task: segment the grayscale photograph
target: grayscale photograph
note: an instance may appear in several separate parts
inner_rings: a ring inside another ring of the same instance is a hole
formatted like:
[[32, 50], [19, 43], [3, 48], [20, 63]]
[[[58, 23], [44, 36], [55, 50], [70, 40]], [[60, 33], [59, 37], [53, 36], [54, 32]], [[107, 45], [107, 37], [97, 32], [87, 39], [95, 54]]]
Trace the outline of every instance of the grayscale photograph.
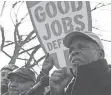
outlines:
[[35, 1], [37, 0], [31, 1], [7, 1], [1, 1], [0, 2], [0, 89], [0, 95], [111, 95], [111, 34], [111, 1], [102, 1], [98, 0], [90, 1]]

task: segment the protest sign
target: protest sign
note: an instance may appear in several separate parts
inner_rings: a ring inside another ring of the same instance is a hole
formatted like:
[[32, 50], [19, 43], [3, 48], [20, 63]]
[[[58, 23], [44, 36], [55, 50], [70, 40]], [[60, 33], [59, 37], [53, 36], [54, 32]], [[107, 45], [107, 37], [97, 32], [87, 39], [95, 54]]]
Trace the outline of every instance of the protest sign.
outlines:
[[43, 49], [45, 52], [46, 53], [48, 52], [53, 58], [56, 64], [55, 65], [57, 68], [66, 66], [69, 62], [68, 55], [68, 50], [63, 44], [63, 39], [65, 36], [67, 34], [74, 31], [74, 30], [79, 31], [87, 31], [85, 30], [91, 31], [92, 29], [91, 13], [89, 1], [45, 1], [41, 2], [37, 1], [27, 1], [27, 5], [32, 22], [33, 25], [35, 30], [36, 30], [37, 36], [41, 44]]

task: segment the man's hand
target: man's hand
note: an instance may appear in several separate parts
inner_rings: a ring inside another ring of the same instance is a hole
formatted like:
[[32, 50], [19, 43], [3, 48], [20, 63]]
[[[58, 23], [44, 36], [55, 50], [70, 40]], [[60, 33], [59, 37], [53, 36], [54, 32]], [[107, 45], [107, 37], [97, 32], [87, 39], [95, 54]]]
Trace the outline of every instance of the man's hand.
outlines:
[[47, 74], [49, 74], [49, 71], [53, 68], [54, 62], [53, 64], [53, 59], [48, 55], [45, 60], [42, 67], [42, 71]]
[[63, 95], [64, 90], [65, 86], [66, 88], [67, 86], [71, 80], [73, 76], [72, 75], [70, 71], [65, 67], [59, 70], [57, 70], [53, 72], [49, 81], [50, 87], [51, 91], [50, 89], [51, 95]]

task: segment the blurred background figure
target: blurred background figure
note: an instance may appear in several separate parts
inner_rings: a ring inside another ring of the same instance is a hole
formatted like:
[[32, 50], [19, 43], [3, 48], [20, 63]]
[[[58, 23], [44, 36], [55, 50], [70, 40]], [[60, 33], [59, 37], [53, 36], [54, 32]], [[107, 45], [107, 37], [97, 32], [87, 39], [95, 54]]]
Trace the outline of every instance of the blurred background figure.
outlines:
[[[42, 91], [41, 95], [46, 95], [47, 91], [48, 93], [50, 89], [49, 86], [49, 73], [53, 67], [54, 65], [53, 59], [48, 55], [50, 54], [47, 54], [47, 56], [43, 64], [42, 69], [38, 77], [37, 78], [37, 82], [40, 81], [40, 78], [46, 78], [42, 76], [48, 76], [48, 80], [47, 77], [45, 81], [42, 85], [44, 86], [40, 89], [43, 89], [43, 93]], [[48, 83], [47, 84], [47, 85], [44, 84]], [[39, 93], [38, 95], [40, 95]]]
[[9, 79], [7, 77], [8, 73], [18, 68], [19, 67], [13, 64], [8, 64], [10, 65], [4, 66], [1, 70], [1, 94], [3, 94], [7, 92], [8, 91], [8, 87]]
[[15, 70], [8, 74], [8, 76], [7, 76], [10, 81], [8, 87], [8, 92], [3, 95], [21, 95], [21, 93], [25, 93], [27, 91], [32, 87], [35, 85], [36, 81], [36, 77], [34, 72], [28, 68], [22, 67], [20, 68], [19, 68]]
[[48, 53], [47, 56], [44, 62], [43, 63], [42, 68], [39, 75], [37, 76], [37, 80], [35, 85], [28, 91], [23, 95], [46, 95], [47, 91], [48, 93], [50, 89], [49, 88], [49, 73], [51, 69], [52, 69], [54, 65], [53, 60], [49, 55]]

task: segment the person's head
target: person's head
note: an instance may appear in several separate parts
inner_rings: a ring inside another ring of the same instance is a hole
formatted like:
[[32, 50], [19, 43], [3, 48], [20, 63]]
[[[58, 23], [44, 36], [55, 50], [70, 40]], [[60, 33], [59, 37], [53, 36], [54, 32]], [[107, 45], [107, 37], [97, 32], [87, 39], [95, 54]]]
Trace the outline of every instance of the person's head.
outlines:
[[69, 57], [70, 61], [74, 67], [74, 65], [77, 65], [79, 66], [91, 63], [100, 59], [103, 59], [104, 57], [104, 49], [102, 43], [100, 39], [95, 33], [86, 31], [78, 32], [74, 31], [76, 32], [72, 32], [65, 36], [64, 41], [63, 39], [63, 43], [68, 49], [69, 47]]
[[12, 71], [13, 71], [13, 70], [18, 68], [19, 67], [13, 64], [8, 64], [10, 65], [4, 66], [1, 70], [1, 90], [2, 94], [8, 91], [8, 85], [9, 81], [7, 77], [8, 73]]
[[9, 73], [8, 76], [8, 77], [10, 81], [8, 87], [8, 91], [9, 95], [19, 95], [19, 94], [28, 90], [33, 86], [34, 86], [34, 85], [36, 82], [36, 78], [35, 73], [31, 70], [27, 68], [22, 67], [18, 69], [13, 71], [14, 72]]

